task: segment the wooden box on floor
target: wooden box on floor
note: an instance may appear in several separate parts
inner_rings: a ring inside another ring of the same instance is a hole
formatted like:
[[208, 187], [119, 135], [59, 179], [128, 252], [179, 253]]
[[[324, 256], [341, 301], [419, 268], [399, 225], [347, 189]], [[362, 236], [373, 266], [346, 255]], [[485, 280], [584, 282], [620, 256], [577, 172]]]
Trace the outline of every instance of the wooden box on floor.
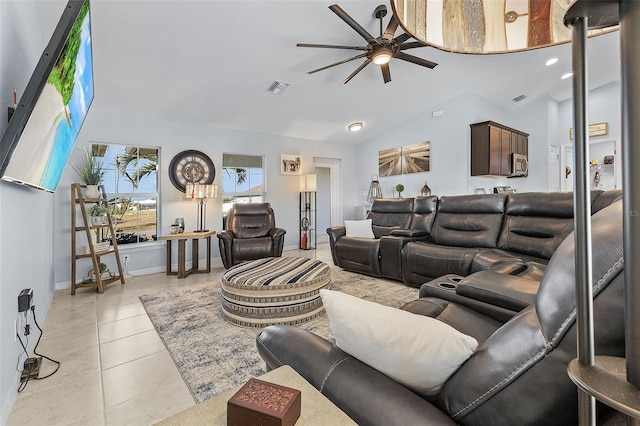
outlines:
[[252, 378], [227, 402], [227, 426], [236, 426], [262, 425], [267, 426], [291, 426], [295, 424], [301, 413], [301, 392], [295, 389]]

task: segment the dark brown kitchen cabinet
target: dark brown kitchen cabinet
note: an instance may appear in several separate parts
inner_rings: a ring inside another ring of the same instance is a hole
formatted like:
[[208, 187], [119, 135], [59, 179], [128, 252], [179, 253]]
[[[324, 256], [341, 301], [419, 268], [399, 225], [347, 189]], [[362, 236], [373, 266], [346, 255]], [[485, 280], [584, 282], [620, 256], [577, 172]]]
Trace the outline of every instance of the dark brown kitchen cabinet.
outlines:
[[491, 121], [476, 123], [471, 125], [471, 176], [491, 175], [498, 176], [509, 176], [511, 173], [511, 161], [513, 153], [528, 155], [528, 134]]

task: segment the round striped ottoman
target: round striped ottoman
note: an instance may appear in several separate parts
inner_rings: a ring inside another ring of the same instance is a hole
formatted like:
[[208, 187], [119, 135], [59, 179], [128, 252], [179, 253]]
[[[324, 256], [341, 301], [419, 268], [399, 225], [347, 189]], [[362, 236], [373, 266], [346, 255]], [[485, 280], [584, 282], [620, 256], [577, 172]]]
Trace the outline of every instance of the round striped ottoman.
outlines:
[[323, 313], [323, 306], [318, 292], [330, 282], [330, 269], [328, 265], [313, 259], [292, 257], [273, 257], [246, 262], [232, 267], [222, 275], [221, 282], [222, 313], [226, 320], [236, 325], [247, 327], [263, 327], [273, 324], [283, 324], [294, 325], [313, 319]]

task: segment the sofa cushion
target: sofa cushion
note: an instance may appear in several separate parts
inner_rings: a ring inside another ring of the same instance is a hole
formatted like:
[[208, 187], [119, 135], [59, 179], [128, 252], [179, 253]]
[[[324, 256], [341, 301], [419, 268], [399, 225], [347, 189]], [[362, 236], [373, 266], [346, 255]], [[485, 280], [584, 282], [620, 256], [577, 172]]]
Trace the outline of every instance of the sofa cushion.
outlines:
[[498, 248], [514, 253], [521, 253], [541, 259], [549, 260], [557, 248], [564, 239], [573, 229], [573, 193], [566, 192], [546, 193], [532, 193], [510, 194], [507, 199], [504, 221], [498, 244]]
[[432, 318], [413, 314], [399, 309], [381, 305], [339, 292], [324, 289], [320, 292], [337, 346], [351, 355], [423, 396], [436, 395], [446, 381], [473, 353], [479, 343], [472, 337], [461, 333], [451, 326]]
[[372, 219], [372, 227], [376, 239], [389, 234], [392, 230], [409, 228], [413, 212], [414, 198], [403, 198], [401, 199], [378, 199], [374, 200], [367, 218]]
[[347, 237], [368, 238], [375, 238], [374, 234], [372, 230], [372, 219], [367, 219], [365, 220], [345, 220], [346, 235]]
[[412, 216], [410, 227], [413, 229], [418, 229], [430, 233], [434, 222], [437, 210], [438, 200], [437, 196], [416, 197], [414, 201], [414, 212]]
[[612, 189], [614, 190], [600, 191], [592, 191], [592, 203], [591, 207], [592, 211], [592, 215], [598, 212], [604, 208], [612, 204], [616, 201], [622, 199], [622, 189]]
[[438, 204], [437, 214], [428, 240], [438, 245], [464, 247], [486, 247], [495, 248], [501, 228], [506, 199], [504, 194], [491, 194], [480, 197], [476, 195], [441, 197]]
[[459, 247], [448, 247], [419, 241], [407, 243], [402, 250], [402, 271], [403, 281], [408, 284], [419, 286], [426, 282], [438, 277], [448, 274], [456, 274], [464, 276], [468, 275], [471, 271], [471, 267], [474, 256], [478, 253], [479, 249], [475, 248]]
[[342, 237], [335, 243], [334, 248], [338, 266], [345, 269], [375, 276], [380, 276], [379, 250], [380, 243], [380, 239], [364, 238], [356, 238]]

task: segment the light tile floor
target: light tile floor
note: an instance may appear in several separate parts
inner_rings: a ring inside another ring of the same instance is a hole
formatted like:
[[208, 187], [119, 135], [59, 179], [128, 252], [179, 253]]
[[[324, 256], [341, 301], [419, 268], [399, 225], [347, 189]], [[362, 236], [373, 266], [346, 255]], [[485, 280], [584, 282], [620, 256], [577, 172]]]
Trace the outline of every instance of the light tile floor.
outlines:
[[[10, 414], [7, 425], [84, 425], [88, 426], [119, 425], [150, 425], [192, 406], [195, 402], [164, 345], [161, 341], [137, 296], [171, 288], [188, 286], [219, 279], [225, 268], [213, 266], [210, 274], [194, 274], [181, 280], [163, 273], [141, 276], [127, 276], [125, 286], [113, 282], [102, 295], [91, 289], [79, 289], [74, 297], [68, 289], [57, 291], [43, 326], [44, 333], [37, 351], [62, 363], [59, 371], [51, 377], [41, 380], [32, 380], [18, 396]], [[317, 250], [292, 250], [284, 252], [283, 256], [299, 256], [315, 258], [333, 266], [329, 246], [319, 243]], [[41, 378], [53, 370], [54, 364], [45, 360], [40, 374]]]

